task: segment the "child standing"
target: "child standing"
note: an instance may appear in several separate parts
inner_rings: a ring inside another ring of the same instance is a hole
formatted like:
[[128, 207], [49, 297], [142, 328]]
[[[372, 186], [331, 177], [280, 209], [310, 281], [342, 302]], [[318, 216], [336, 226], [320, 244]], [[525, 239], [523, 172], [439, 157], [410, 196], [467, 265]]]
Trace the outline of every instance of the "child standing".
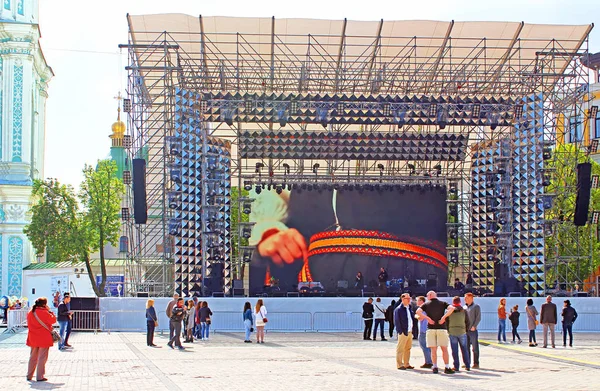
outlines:
[[514, 345], [515, 341], [515, 337], [518, 341], [519, 345], [522, 341], [519, 335], [517, 330], [519, 325], [519, 320], [520, 314], [518, 310], [518, 305], [515, 305], [512, 309], [511, 314], [510, 312], [509, 320], [511, 321], [512, 329], [512, 334], [513, 338], [512, 342]]

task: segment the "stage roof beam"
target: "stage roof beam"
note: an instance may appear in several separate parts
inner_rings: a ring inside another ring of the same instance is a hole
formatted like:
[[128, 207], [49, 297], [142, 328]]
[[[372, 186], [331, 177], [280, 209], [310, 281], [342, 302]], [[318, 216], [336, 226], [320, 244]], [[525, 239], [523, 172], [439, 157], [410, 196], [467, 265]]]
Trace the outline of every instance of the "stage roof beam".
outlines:
[[434, 64], [433, 63], [433, 68], [431, 72], [432, 76], [431, 81], [426, 82], [424, 93], [427, 94], [429, 93], [429, 89], [433, 81], [437, 79], [439, 65], [444, 57], [444, 53], [446, 49], [448, 43], [450, 39], [450, 37], [454, 24], [454, 20], [450, 21], [445, 37], [440, 47], [438, 55]]
[[344, 18], [343, 27], [342, 27], [340, 43], [338, 54], [337, 65], [336, 70], [335, 93], [340, 92], [340, 85], [341, 67], [344, 51], [344, 47], [346, 36], [347, 18]]
[[512, 54], [514, 47], [518, 41], [521, 33], [525, 24], [523, 20], [518, 26], [508, 47], [506, 51], [499, 62], [499, 64], [489, 85], [492, 86], [492, 93], [496, 93], [497, 86], [497, 82], [501, 75], [504, 67], [511, 57], [512, 59]]
[[[373, 70], [377, 58], [377, 54], [380, 47], [381, 39], [381, 34], [383, 26], [383, 19], [381, 19], [379, 24], [378, 26], [376, 40], [375, 40], [372, 54], [369, 67], [369, 71], [367, 79], [367, 85], [371, 82]], [[373, 93], [373, 89], [371, 86], [371, 90]]]
[[200, 38], [201, 54], [201, 58], [203, 66], [204, 67], [203, 72], [205, 79], [205, 86], [209, 87], [207, 82], [209, 79], [207, 58], [206, 51], [205, 36], [204, 29], [204, 25], [202, 15], [199, 15]]

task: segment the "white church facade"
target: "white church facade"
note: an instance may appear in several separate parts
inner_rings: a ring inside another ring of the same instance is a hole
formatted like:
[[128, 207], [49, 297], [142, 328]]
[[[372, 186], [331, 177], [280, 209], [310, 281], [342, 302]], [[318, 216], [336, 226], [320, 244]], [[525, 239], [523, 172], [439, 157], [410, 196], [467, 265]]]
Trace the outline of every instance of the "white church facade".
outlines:
[[0, 8], [0, 296], [4, 295], [21, 297], [29, 292], [23, 292], [23, 268], [36, 260], [36, 255], [23, 230], [29, 219], [29, 210], [32, 203], [31, 194], [33, 179], [43, 179], [44, 148], [45, 144], [45, 113], [48, 84], [53, 75], [52, 70], [47, 64], [39, 44], [40, 35], [38, 5], [38, 0], [2, 0]]

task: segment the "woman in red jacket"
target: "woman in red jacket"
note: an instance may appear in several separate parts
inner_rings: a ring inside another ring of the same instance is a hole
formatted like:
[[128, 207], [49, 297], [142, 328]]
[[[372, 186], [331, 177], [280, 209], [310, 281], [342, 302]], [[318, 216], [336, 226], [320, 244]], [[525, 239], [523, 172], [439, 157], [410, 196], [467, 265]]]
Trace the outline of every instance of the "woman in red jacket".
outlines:
[[54, 323], [56, 323], [56, 317], [50, 310], [47, 304], [47, 299], [44, 297], [39, 297], [30, 311], [27, 316], [28, 334], [26, 343], [31, 349], [27, 377], [28, 382], [32, 380], [34, 372], [37, 366], [37, 372], [36, 381], [48, 381], [45, 377], [45, 365], [48, 357], [49, 349], [54, 344], [51, 332]]

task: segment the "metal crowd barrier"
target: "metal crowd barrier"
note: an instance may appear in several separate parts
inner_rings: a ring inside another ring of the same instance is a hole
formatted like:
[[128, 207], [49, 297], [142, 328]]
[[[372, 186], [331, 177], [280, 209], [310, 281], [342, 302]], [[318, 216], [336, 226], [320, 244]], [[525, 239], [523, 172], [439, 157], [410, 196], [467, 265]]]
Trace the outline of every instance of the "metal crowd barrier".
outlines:
[[[268, 331], [291, 332], [332, 331], [359, 331], [363, 329], [363, 323], [360, 312], [318, 312], [314, 313], [306, 312], [268, 312], [269, 321], [267, 327]], [[103, 311], [100, 320], [100, 330], [105, 331], [146, 331], [146, 325], [145, 313], [141, 311], [125, 310], [116, 310], [112, 311]], [[243, 330], [243, 319], [242, 312], [234, 311], [215, 311], [211, 319], [211, 332], [226, 332]], [[169, 329], [167, 316], [160, 312], [157, 331], [165, 331]]]
[[86, 331], [90, 330], [96, 332], [100, 330], [100, 311], [80, 310], [74, 310], [72, 318], [72, 330], [79, 331]]
[[6, 332], [10, 332], [15, 333], [21, 329], [27, 327], [27, 317], [28, 309], [20, 309], [16, 310], [8, 310], [7, 328]]

